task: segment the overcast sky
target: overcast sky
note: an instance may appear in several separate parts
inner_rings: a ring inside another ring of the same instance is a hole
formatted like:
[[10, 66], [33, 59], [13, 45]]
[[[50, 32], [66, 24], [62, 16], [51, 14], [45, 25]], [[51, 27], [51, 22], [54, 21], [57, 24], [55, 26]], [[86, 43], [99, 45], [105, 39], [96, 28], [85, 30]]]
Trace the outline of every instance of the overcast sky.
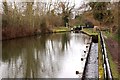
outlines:
[[[84, 0], [59, 0], [60, 1], [66, 1], [71, 3], [75, 3], [76, 6], [74, 7], [78, 7], [82, 4], [84, 4], [82, 3], [86, 1]], [[12, 2], [10, 1], [14, 2], [12, 1], [23, 2], [29, 2], [34, 1], [32, 0], [5, 0], [9, 2], [9, 1]], [[39, 1], [37, 2], [41, 1], [44, 2], [48, 2], [53, 1], [51, 2], [56, 2], [57, 0], [34, 0], [35, 1]], [[0, 0], [0, 2], [6, 1], [4, 0]], [[1, 2], [0, 5], [1, 7]]]
[[[7, 0], [5, 1], [8, 1], [9, 2], [10, 1], [11, 2], [15, 1], [20, 2], [28, 2], [35, 1], [40, 2], [38, 1], [42, 2], [40, 1], [45, 2], [50, 2], [50, 1], [54, 2], [59, 1], [64, 1], [62, 2], [66, 1], [69, 2], [73, 4], [75, 3], [75, 8], [77, 8], [81, 6], [81, 5], [85, 3], [85, 1], [95, 2], [99, 2], [97, 1], [102, 2], [109, 2], [110, 0]], [[2, 3], [1, 2], [2, 2], [6, 0], [3, 0], [0, 0], [0, 11], [1, 11], [2, 7]], [[117, 2], [120, 1], [120, 0], [112, 0], [111, 1]]]

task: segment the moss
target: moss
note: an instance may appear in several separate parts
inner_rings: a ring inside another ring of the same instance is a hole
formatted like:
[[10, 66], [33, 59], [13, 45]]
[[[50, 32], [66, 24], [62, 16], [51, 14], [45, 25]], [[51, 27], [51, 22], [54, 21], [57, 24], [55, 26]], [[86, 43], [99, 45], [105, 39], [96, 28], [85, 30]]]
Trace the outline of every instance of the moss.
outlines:
[[98, 62], [99, 66], [99, 78], [102, 79], [104, 78], [104, 74], [103, 61], [101, 49], [100, 36], [99, 34], [98, 39], [98, 56], [99, 56], [98, 60], [99, 64]]
[[66, 27], [57, 27], [53, 29], [52, 32], [63, 32], [70, 31], [70, 29]]
[[98, 32], [94, 31], [93, 28], [86, 28], [82, 30], [80, 30], [90, 35], [98, 35]]

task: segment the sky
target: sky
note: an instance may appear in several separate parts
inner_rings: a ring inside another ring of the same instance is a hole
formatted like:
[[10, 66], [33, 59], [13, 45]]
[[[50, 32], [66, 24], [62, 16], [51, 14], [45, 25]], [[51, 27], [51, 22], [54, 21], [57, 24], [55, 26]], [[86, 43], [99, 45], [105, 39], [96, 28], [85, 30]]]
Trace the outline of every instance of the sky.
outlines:
[[[17, 2], [28, 2], [35, 1], [40, 2], [38, 1], [42, 2], [40, 1], [44, 2], [48, 2], [52, 1], [52, 3], [58, 1], [64, 1], [62, 2], [66, 1], [71, 3], [72, 4], [76, 3], [75, 4], [75, 8], [77, 9], [78, 8], [87, 1], [92, 2], [102, 2], [100, 1], [104, 2], [108, 2], [111, 1], [116, 2], [120, 1], [120, 0], [6, 0], [6, 2], [7, 1], [10, 2], [8, 1], [12, 2], [16, 1]], [[4, 2], [5, 0], [4, 0], [0, 0], [0, 12], [2, 8], [2, 2]]]
[[[30, 2], [35, 1], [40, 2], [38, 1], [44, 2], [48, 2], [52, 1], [52, 3], [55, 2], [60, 1], [64, 1], [62, 2], [66, 1], [71, 3], [69, 4], [73, 5], [75, 2], [75, 8], [81, 7], [79, 6], [81, 5], [86, 1], [84, 0], [5, 0], [8, 2], [15, 2], [13, 1], [20, 2]], [[2, 2], [6, 1], [4, 0], [0, 0], [0, 11], [2, 11]]]
[[[74, 3], [74, 1], [76, 6], [74, 7], [79, 7], [85, 0], [59, 0], [60, 1], [66, 1], [72, 3]], [[29, 2], [34, 1], [32, 0], [5, 0], [9, 2], [9, 1], [12, 2], [10, 1], [14, 2], [12, 1], [23, 2]], [[50, 1], [54, 2], [59, 1], [57, 0], [33, 0], [38, 2], [40, 1], [45, 2], [50, 2]], [[6, 1], [4, 0], [0, 0], [0, 8], [1, 6], [1, 2]]]
[[[94, 2], [107, 2], [111, 1], [116, 2], [120, 1], [120, 0], [7, 0], [6, 1], [7, 1], [10, 2], [8, 1], [12, 2], [10, 1], [14, 2], [12, 1], [23, 2], [28, 2], [35, 1], [40, 2], [38, 1], [47, 2], [53, 1], [51, 2], [61, 1], [65, 1], [69, 2], [73, 4], [75, 3], [75, 8], [81, 7], [79, 6], [83, 4], [84, 4], [85, 1]], [[4, 0], [0, 0], [0, 7], [2, 7], [2, 6], [1, 2], [5, 1]]]

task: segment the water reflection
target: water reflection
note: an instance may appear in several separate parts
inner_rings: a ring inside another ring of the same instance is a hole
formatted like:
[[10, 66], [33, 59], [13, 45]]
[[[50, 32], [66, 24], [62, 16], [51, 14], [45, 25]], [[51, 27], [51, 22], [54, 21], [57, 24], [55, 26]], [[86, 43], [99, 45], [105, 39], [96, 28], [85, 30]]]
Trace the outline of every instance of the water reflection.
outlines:
[[2, 59], [0, 67], [0, 76], [4, 78], [65, 78], [76, 78], [79, 76], [74, 73], [77, 71], [83, 72], [84, 62], [80, 60], [84, 53], [83, 51], [86, 50], [86, 43], [89, 42], [89, 37], [83, 34], [79, 33], [78, 34], [74, 33], [56, 33], [58, 34], [43, 35], [34, 37], [18, 39], [15, 40], [3, 41], [2, 50]]

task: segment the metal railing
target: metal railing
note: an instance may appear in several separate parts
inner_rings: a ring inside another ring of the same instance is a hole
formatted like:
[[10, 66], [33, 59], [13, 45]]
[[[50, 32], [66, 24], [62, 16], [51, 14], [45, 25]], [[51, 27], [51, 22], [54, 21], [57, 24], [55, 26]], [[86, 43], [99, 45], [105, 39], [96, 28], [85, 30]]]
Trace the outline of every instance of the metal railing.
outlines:
[[101, 47], [103, 60], [104, 74], [104, 79], [109, 80], [113, 80], [113, 78], [110, 66], [107, 54], [105, 43], [102, 33], [101, 31], [100, 33], [100, 37]]

